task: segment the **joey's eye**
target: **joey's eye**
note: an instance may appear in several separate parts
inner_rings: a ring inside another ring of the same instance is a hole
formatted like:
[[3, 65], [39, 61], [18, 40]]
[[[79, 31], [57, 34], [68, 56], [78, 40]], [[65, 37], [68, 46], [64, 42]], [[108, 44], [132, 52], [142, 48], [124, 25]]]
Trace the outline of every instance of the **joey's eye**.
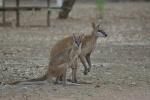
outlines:
[[77, 41], [75, 40], [76, 45], [77, 43]]

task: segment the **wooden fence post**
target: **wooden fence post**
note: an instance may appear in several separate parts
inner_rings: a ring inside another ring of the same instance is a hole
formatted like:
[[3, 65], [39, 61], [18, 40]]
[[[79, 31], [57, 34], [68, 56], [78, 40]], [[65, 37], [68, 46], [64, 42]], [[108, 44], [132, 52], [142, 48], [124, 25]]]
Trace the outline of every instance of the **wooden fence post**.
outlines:
[[[3, 11], [2, 15], [3, 13], [3, 23], [4, 25], [6, 21], [5, 18], [5, 11]], [[1, 3], [2, 3], [2, 7], [5, 7], [5, 0], [2, 0]]]
[[16, 17], [17, 21], [16, 26], [19, 27], [20, 25], [20, 21], [19, 10], [19, 6], [20, 0], [16, 0], [16, 6], [17, 8], [16, 13]]
[[47, 14], [47, 26], [50, 27], [50, 12], [51, 14], [50, 7], [50, 0], [47, 0], [47, 5], [48, 9]]

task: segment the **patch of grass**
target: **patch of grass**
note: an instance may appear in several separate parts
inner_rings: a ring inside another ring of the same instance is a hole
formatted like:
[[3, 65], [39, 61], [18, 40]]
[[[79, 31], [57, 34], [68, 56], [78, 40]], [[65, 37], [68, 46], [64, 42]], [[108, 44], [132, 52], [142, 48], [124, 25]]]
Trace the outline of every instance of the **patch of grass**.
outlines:
[[100, 84], [103, 85], [107, 85], [113, 82], [107, 79], [104, 79], [100, 81]]
[[104, 0], [96, 0], [96, 4], [99, 15], [100, 18], [103, 18], [104, 16]]
[[86, 95], [91, 96], [94, 94], [92, 94], [90, 89], [85, 89], [80, 91], [82, 95]]
[[118, 82], [116, 79], [116, 84], [122, 87], [137, 87], [141, 85], [142, 83], [146, 83], [149, 84], [149, 76], [147, 75], [142, 74], [138, 73], [140, 74], [136, 73], [137, 74], [133, 73], [135, 74], [129, 74], [122, 78], [122, 80], [118, 80]]

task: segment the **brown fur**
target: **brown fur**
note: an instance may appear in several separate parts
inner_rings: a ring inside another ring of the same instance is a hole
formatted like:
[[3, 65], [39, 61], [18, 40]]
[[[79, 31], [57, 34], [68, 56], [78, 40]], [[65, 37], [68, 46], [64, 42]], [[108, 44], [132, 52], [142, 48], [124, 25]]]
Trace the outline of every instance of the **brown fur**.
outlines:
[[[99, 36], [97, 36], [95, 33], [99, 31], [99, 30], [104, 32], [104, 36], [101, 36], [102, 37], [107, 37], [107, 34], [98, 26], [100, 25], [96, 26], [95, 25], [93, 22], [92, 25], [93, 30], [91, 35], [85, 35], [82, 41], [81, 54], [80, 53], [79, 57], [85, 69], [84, 72], [85, 75], [90, 71], [91, 67], [91, 63], [90, 56], [93, 51], [96, 47], [98, 37], [101, 37]], [[57, 42], [51, 50], [50, 54], [50, 58], [52, 58], [55, 54], [63, 49], [68, 47], [72, 45], [73, 44], [71, 36], [68, 37], [63, 39]], [[72, 82], [77, 82], [76, 75], [77, 69], [73, 69]], [[88, 63], [89, 67], [88, 69], [86, 62]]]

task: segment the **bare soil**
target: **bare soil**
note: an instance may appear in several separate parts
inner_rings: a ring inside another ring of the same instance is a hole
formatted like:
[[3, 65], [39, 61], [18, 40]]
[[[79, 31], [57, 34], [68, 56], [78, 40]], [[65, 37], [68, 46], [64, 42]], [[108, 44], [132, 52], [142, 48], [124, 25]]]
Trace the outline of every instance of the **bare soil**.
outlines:
[[[57, 85], [53, 84], [53, 82], [49, 85], [24, 85], [4, 86], [0, 85], [0, 100], [149, 100], [150, 98], [150, 3], [141, 2], [139, 3], [110, 3], [106, 4], [105, 15], [103, 19], [99, 19], [98, 12], [95, 8], [95, 4], [75, 4], [74, 8], [70, 14], [68, 19], [63, 20], [57, 19], [58, 13], [57, 11], [52, 12], [51, 21], [51, 27], [49, 28], [46, 27], [46, 12], [42, 11], [28, 11], [30, 12], [24, 11], [21, 12], [21, 27], [16, 29], [15, 24], [15, 12], [7, 12], [7, 20], [8, 24], [4, 27], [0, 26], [0, 82], [6, 82], [21, 79], [26, 79], [33, 78], [41, 76], [45, 73], [49, 60], [49, 56], [50, 50], [55, 43], [61, 39], [68, 36], [72, 35], [72, 33], [83, 34], [90, 34], [92, 30], [91, 25], [92, 21], [98, 24], [100, 23], [103, 28], [108, 35], [108, 38], [98, 38], [98, 44], [96, 49], [92, 55], [92, 70], [86, 75], [83, 74], [83, 67], [80, 63], [77, 76], [79, 82], [92, 82], [92, 84], [83, 84], [80, 86], [69, 86]], [[68, 78], [71, 78], [71, 72], [69, 69], [68, 74]], [[0, 19], [2, 19], [1, 14]]]

